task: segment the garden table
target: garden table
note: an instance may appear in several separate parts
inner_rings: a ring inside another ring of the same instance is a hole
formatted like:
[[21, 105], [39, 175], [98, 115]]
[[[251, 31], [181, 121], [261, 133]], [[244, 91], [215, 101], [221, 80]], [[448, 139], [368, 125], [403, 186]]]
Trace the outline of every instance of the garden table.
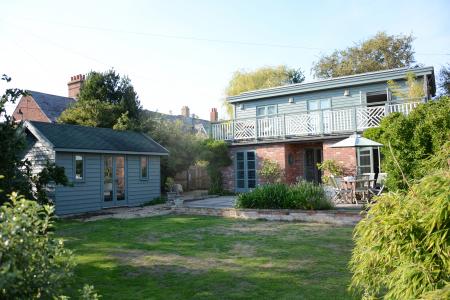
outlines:
[[344, 177], [343, 180], [344, 184], [346, 188], [351, 190], [351, 202], [354, 203], [358, 204], [358, 195], [360, 195], [362, 201], [369, 201], [369, 199], [370, 195], [369, 190], [376, 181], [375, 179], [352, 177], [354, 176], [350, 176], [348, 177]]

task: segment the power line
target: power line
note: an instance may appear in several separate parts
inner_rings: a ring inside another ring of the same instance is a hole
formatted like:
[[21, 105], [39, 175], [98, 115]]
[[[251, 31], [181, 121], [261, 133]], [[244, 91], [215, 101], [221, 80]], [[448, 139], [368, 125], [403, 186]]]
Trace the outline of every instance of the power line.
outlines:
[[[309, 47], [296, 45], [286, 44], [267, 43], [259, 42], [241, 41], [235, 40], [215, 39], [191, 36], [174, 35], [137, 31], [133, 31], [104, 27], [100, 27], [66, 23], [54, 21], [45, 20], [41, 20], [26, 18], [22, 18], [30, 21], [54, 24], [75, 28], [98, 31], [109, 32], [124, 34], [130, 34], [169, 39], [188, 40], [196, 41], [217, 43], [242, 45], [249, 46], [256, 46], [278, 48], [303, 49], [308, 50], [312, 50], [333, 51], [337, 49], [314, 47]], [[435, 56], [450, 56], [450, 53], [430, 53], [414, 52], [418, 55]]]

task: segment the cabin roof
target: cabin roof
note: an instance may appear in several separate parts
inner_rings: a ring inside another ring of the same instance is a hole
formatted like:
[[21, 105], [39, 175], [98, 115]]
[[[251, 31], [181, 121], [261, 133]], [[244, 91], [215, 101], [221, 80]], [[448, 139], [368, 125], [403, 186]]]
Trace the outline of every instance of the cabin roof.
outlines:
[[169, 151], [145, 134], [131, 131], [119, 131], [107, 128], [100, 128], [83, 126], [66, 124], [51, 123], [34, 121], [26, 121], [25, 126], [33, 135], [46, 141], [55, 151], [72, 152], [111, 153], [140, 154], [155, 155], [167, 155]]

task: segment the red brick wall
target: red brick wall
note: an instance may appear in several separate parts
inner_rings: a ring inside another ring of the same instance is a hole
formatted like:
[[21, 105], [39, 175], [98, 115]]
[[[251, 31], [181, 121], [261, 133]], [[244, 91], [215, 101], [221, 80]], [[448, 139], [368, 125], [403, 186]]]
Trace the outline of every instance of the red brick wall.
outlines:
[[323, 142], [323, 159], [325, 160], [330, 159], [334, 160], [343, 167], [345, 175], [356, 175], [356, 167], [357, 163], [356, 158], [356, 150], [354, 147], [350, 148], [330, 148], [329, 146], [339, 141], [340, 140], [331, 140]]
[[[233, 162], [232, 164], [222, 170], [224, 190], [234, 191], [235, 187], [235, 173], [234, 166], [236, 152], [241, 151], [247, 151], [251, 150], [256, 151], [258, 171], [261, 167], [263, 159], [268, 159], [276, 161], [285, 172], [284, 181], [287, 183], [295, 183], [298, 177], [304, 177], [304, 154], [305, 148], [323, 148], [323, 160], [332, 159], [336, 161], [343, 166], [346, 175], [354, 175], [356, 171], [356, 155], [355, 148], [329, 148], [330, 145], [335, 143], [340, 140], [329, 140], [331, 141], [303, 143], [283, 143], [237, 147], [230, 147], [230, 156]], [[264, 183], [258, 175], [258, 184]], [[289, 165], [289, 156], [292, 155], [292, 163]]]
[[[13, 116], [17, 121], [21, 121], [30, 120], [34, 121], [51, 122], [47, 117], [41, 110], [37, 104], [31, 96], [23, 96], [20, 100], [16, 107], [15, 112], [14, 110]], [[21, 115], [19, 111], [22, 113]]]

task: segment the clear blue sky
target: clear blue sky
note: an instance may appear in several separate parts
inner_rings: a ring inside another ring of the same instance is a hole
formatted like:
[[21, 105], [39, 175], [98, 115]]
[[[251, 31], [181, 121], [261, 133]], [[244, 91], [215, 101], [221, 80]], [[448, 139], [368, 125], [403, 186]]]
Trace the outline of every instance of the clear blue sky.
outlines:
[[[308, 80], [312, 80], [310, 73], [311, 65], [320, 55], [329, 53], [334, 49], [344, 48], [369, 37], [379, 31], [385, 31], [389, 34], [412, 33], [416, 38], [414, 45], [417, 62], [436, 67], [436, 72], [444, 64], [450, 61], [450, 55], [436, 55], [450, 52], [450, 1], [237, 1], [91, 1], [12, 1], [0, 0], [0, 39], [0, 73], [14, 77], [10, 85], [1, 84], [0, 91], [7, 87], [17, 87], [62, 95], [67, 95], [67, 82], [70, 76], [92, 70], [103, 71], [113, 67], [120, 73], [130, 76], [144, 108], [179, 114], [182, 105], [188, 105], [193, 113], [208, 119], [210, 107], [218, 107], [220, 114], [224, 117], [221, 100], [224, 96], [224, 89], [235, 70], [283, 64], [304, 70]], [[267, 45], [290, 45], [296, 47], [273, 47]], [[225, 41], [236, 41], [244, 43], [229, 43]], [[249, 45], [244, 42], [266, 45]]]

